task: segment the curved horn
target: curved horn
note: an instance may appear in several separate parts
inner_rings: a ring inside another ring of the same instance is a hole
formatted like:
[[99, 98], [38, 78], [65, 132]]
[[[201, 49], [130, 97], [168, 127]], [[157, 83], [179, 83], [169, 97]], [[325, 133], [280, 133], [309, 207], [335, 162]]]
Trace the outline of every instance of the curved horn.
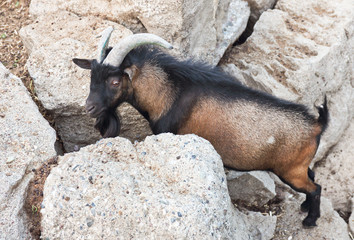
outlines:
[[123, 39], [116, 45], [114, 47], [103, 62], [105, 64], [109, 64], [113, 66], [118, 67], [123, 61], [126, 55], [133, 49], [141, 45], [148, 44], [160, 45], [161, 46], [165, 48], [172, 49], [172, 45], [157, 35], [145, 33], [139, 33], [141, 34], [137, 34], [131, 35]]
[[104, 59], [106, 49], [107, 49], [110, 37], [113, 31], [113, 26], [112, 28], [111, 26], [107, 28], [100, 34], [101, 36], [98, 46], [98, 55], [97, 59], [99, 63], [103, 63], [102, 62]]

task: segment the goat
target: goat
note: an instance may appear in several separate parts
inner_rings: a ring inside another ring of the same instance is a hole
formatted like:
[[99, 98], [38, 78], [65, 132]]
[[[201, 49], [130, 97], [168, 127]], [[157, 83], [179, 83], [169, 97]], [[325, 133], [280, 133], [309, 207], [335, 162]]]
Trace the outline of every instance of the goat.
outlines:
[[128, 102], [140, 112], [149, 122], [154, 134], [169, 132], [176, 134], [195, 134], [209, 140], [221, 157], [225, 166], [236, 170], [267, 170], [273, 172], [294, 189], [306, 194], [306, 199], [301, 205], [301, 209], [309, 213], [303, 221], [305, 227], [316, 226], [316, 221], [320, 216], [320, 204], [321, 186], [314, 182], [314, 172], [308, 167], [316, 152], [322, 135], [329, 121], [329, 116], [326, 97], [323, 105], [317, 108], [319, 113], [317, 120], [304, 105], [296, 104], [244, 86], [235, 79], [217, 68], [206, 64], [189, 60], [181, 61], [150, 44], [157, 44], [170, 49], [170, 44], [155, 35], [149, 34], [136, 34], [123, 39], [112, 49], [107, 48], [109, 36], [103, 40], [104, 46], [100, 47], [98, 60], [73, 58], [73, 62], [82, 68], [91, 70], [91, 78], [90, 93], [87, 99], [86, 108], [91, 117], [97, 118], [96, 126], [104, 137], [116, 137], [119, 133], [119, 119], [115, 113], [116, 108], [123, 102]]

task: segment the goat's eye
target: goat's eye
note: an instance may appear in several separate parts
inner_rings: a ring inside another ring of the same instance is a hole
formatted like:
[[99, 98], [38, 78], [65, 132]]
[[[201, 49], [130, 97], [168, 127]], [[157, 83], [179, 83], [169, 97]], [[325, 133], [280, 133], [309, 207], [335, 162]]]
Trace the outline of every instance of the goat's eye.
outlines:
[[111, 81], [111, 85], [115, 87], [117, 87], [118, 86], [120, 82], [119, 79], [114, 79]]

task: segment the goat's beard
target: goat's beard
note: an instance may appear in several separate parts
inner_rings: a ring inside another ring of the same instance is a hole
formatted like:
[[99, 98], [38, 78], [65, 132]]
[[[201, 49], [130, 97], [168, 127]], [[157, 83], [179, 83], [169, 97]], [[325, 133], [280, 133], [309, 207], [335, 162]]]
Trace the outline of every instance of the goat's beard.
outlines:
[[109, 109], [105, 111], [100, 115], [100, 116], [96, 118], [95, 128], [98, 129], [102, 137], [105, 138], [115, 137], [119, 135], [121, 126], [119, 117], [118, 116], [115, 110], [116, 109]]

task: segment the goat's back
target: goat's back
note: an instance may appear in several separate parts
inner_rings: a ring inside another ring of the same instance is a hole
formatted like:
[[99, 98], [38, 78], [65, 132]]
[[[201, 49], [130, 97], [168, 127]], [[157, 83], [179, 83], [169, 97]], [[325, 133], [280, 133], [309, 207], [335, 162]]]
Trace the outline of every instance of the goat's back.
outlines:
[[286, 156], [296, 156], [296, 153], [308, 145], [310, 141], [314, 140], [319, 129], [301, 113], [270, 106], [253, 101], [253, 102], [240, 99], [223, 100], [218, 98], [207, 96], [200, 98], [193, 108], [188, 119], [177, 132], [181, 134], [194, 133], [210, 141], [221, 156], [225, 165], [232, 168], [243, 170], [261, 169], [268, 170], [273, 170], [279, 164], [288, 164], [292, 159]]

